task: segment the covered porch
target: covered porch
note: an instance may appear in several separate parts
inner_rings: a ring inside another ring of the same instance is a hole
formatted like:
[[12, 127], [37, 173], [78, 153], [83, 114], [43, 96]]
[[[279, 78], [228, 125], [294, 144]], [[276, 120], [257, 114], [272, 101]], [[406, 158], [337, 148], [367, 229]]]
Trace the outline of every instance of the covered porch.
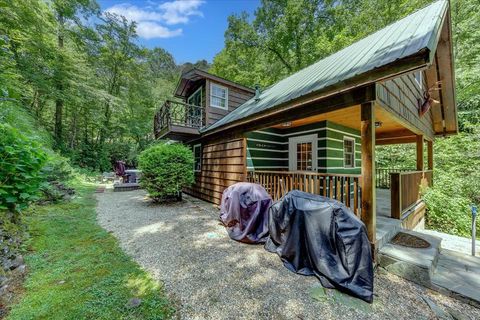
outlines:
[[[262, 184], [276, 201], [288, 192], [295, 189], [332, 198], [342, 202], [354, 212], [367, 226], [368, 236], [374, 246], [378, 247], [391, 232], [395, 233], [401, 227], [412, 229], [424, 216], [425, 206], [420, 197], [421, 188], [432, 183], [433, 154], [432, 141], [401, 121], [397, 117], [374, 102], [351, 106], [347, 108], [275, 124], [269, 127], [257, 129], [246, 135], [247, 181]], [[406, 143], [416, 143], [416, 154], [417, 167], [411, 170], [397, 170], [386, 168], [375, 169], [375, 145]], [[427, 165], [425, 166], [424, 148], [425, 144], [427, 148]]]

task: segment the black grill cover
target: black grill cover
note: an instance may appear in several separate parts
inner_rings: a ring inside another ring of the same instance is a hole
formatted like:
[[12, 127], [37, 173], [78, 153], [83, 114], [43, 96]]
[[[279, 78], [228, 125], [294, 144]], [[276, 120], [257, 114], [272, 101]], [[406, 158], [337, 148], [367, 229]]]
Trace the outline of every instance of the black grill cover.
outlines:
[[264, 243], [268, 236], [268, 210], [272, 202], [271, 197], [261, 185], [257, 184], [241, 182], [233, 185], [224, 190], [221, 203], [221, 207], [220, 218], [227, 229], [230, 238], [241, 242], [250, 243]]
[[371, 248], [367, 235], [365, 225], [343, 204], [335, 200], [295, 190], [290, 192], [281, 200], [271, 206], [269, 214], [269, 228], [270, 236], [265, 246], [268, 251], [278, 253], [286, 267], [290, 270], [299, 274], [316, 276], [325, 288], [336, 288], [344, 292], [351, 294], [368, 302], [372, 302], [373, 296], [373, 269]]

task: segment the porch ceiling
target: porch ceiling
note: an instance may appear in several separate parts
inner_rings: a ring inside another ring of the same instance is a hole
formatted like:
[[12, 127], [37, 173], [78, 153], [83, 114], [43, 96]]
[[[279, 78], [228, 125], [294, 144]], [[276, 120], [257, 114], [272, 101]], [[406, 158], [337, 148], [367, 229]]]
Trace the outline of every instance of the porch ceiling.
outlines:
[[[361, 123], [360, 118], [360, 105], [355, 105], [350, 107], [325, 113], [292, 121], [290, 126], [286, 127], [281, 124], [273, 126], [274, 128], [281, 129], [287, 129], [327, 120], [353, 129], [360, 130]], [[403, 126], [399, 122], [395, 120], [389, 112], [377, 105], [375, 107], [376, 122], [381, 122], [381, 126], [376, 129], [377, 139], [381, 140], [385, 138], [391, 139], [394, 138], [414, 137], [415, 134]]]

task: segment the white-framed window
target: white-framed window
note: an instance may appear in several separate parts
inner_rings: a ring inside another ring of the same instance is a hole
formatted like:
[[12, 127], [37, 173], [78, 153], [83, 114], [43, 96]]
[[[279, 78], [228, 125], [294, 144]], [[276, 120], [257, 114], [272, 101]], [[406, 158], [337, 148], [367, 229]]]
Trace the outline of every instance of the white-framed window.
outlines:
[[344, 158], [344, 168], [355, 168], [355, 139], [351, 137], [344, 136], [343, 140]]
[[211, 83], [210, 86], [210, 106], [223, 109], [228, 110], [228, 88], [226, 87], [221, 86], [217, 84]]
[[294, 137], [289, 138], [289, 171], [317, 171], [317, 147], [318, 135], [316, 134]]
[[423, 88], [423, 71], [417, 71], [414, 73], [414, 77], [417, 84], [420, 88]]
[[198, 172], [201, 171], [201, 159], [202, 155], [201, 148], [201, 144], [197, 144], [193, 146], [194, 164], [194, 171]]

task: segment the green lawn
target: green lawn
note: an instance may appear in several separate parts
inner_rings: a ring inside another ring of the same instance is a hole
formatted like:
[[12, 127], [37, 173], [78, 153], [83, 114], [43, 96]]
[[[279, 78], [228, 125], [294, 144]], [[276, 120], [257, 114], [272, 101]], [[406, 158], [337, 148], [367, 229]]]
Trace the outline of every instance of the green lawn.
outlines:
[[[59, 204], [35, 207], [28, 214], [27, 221], [31, 236], [28, 244], [29, 252], [24, 256], [29, 270], [25, 285], [25, 292], [18, 304], [14, 305], [8, 319], [160, 319], [171, 318], [174, 314], [174, 309], [166, 297], [162, 287], [145, 272], [120, 249], [115, 238], [104, 230], [96, 223], [95, 202], [93, 196], [94, 186], [80, 186], [77, 190], [77, 197], [71, 202]], [[129, 309], [126, 304], [133, 296], [142, 299], [140, 306]]]

